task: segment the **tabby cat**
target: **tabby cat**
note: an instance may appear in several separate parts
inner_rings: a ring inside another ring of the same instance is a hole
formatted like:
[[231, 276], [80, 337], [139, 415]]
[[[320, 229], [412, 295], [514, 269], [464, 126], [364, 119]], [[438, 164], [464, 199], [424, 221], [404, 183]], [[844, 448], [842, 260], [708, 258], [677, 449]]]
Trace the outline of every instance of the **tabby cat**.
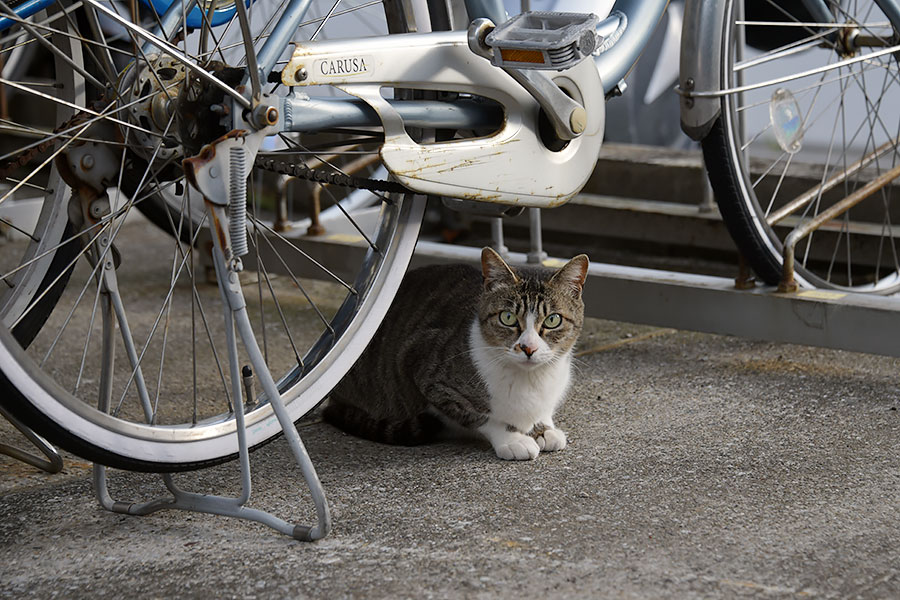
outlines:
[[436, 265], [408, 272], [382, 325], [358, 362], [333, 391], [324, 412], [324, 419], [349, 433], [380, 442], [405, 445], [428, 443], [447, 433], [474, 432], [489, 440], [500, 459], [525, 460], [536, 458], [540, 451], [557, 451], [566, 447], [566, 435], [554, 425], [553, 416], [565, 395], [570, 382], [572, 349], [582, 327], [584, 306], [581, 295], [589, 263], [587, 256], [578, 255], [558, 270], [542, 268], [511, 268], [492, 248], [482, 250], [482, 271], [466, 265]]

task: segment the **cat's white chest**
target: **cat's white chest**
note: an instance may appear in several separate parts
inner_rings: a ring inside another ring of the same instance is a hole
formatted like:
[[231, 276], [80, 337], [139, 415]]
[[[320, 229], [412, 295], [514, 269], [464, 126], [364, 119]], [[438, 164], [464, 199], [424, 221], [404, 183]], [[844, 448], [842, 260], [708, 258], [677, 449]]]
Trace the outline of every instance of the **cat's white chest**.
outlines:
[[486, 347], [477, 322], [472, 327], [470, 338], [473, 361], [490, 394], [491, 417], [526, 432], [536, 423], [551, 424], [553, 414], [565, 395], [570, 382], [571, 370], [571, 355], [567, 353], [559, 359], [532, 369], [524, 369], [501, 359], [498, 350]]

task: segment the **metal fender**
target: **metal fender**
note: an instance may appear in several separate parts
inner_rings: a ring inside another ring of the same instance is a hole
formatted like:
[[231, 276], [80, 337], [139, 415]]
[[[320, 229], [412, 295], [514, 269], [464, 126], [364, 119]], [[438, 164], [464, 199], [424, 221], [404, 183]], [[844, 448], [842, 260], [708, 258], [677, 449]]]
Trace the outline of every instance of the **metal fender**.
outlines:
[[681, 42], [679, 91], [681, 95], [680, 109], [682, 130], [694, 140], [702, 140], [709, 131], [721, 112], [721, 99], [716, 97], [692, 97], [690, 93], [700, 91], [719, 91], [721, 83], [721, 39], [724, 31], [724, 16], [731, 3], [718, 0], [688, 0], [685, 7]]

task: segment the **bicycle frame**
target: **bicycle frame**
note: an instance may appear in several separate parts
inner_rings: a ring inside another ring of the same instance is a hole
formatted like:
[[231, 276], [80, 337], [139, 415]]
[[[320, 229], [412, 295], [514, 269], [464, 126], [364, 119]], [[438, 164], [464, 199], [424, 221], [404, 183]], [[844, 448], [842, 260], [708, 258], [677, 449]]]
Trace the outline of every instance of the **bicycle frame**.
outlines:
[[[617, 0], [609, 19], [601, 20], [598, 30], [612, 44], [601, 46], [602, 52], [595, 59], [605, 94], [611, 94], [624, 78], [639, 57], [665, 10], [669, 0]], [[269, 73], [298, 24], [303, 20], [311, 0], [291, 0], [283, 18], [267, 40], [257, 58], [261, 73]], [[485, 17], [499, 23], [507, 19], [501, 3], [488, 0], [465, 0], [470, 19]]]
[[[612, 14], [599, 23], [597, 58], [551, 74], [496, 68], [472, 40], [473, 30], [427, 33], [428, 24], [416, 23], [417, 32], [411, 34], [292, 43], [296, 31], [307, 16], [313, 0], [291, 0], [257, 53], [244, 36], [248, 68], [241, 86], [230, 87], [185, 55], [171, 41], [199, 0], [176, 0], [170, 3], [153, 33], [115, 12], [103, 0], [83, 0], [85, 4], [142, 39], [141, 55], [147, 57], [161, 52], [180, 62], [213, 89], [223, 92], [234, 103], [232, 131], [254, 131], [266, 127], [269, 135], [285, 132], [304, 133], [337, 126], [379, 127], [385, 132], [380, 154], [388, 170], [409, 189], [433, 195], [523, 206], [550, 207], [562, 204], [580, 190], [591, 173], [603, 138], [605, 115], [604, 98], [624, 90], [624, 76], [632, 66], [667, 6], [667, 0], [623, 0]], [[286, 87], [328, 86], [364, 101], [344, 100], [314, 104], [307, 95], [262, 95], [260, 82], [268, 80], [277, 68]], [[458, 106], [455, 101], [423, 103], [417, 100], [388, 103], [380, 95], [385, 88], [461, 93], [464, 102], [471, 98], [493, 100]], [[426, 130], [445, 128], [490, 131], [485, 135], [421, 145], [407, 135], [406, 128], [414, 124]], [[486, 14], [499, 23], [507, 21], [505, 11], [497, 0], [466, 0], [474, 23], [493, 28]], [[347, 76], [345, 61], [362, 61], [365, 54], [382, 61], [378, 68]], [[541, 115], [547, 115], [562, 146], [550, 151], [541, 129]], [[326, 54], [330, 65], [339, 65], [327, 78], [306, 70], [325, 63]], [[243, 30], [248, 27], [248, 16], [241, 0], [235, 12]], [[291, 42], [295, 47], [292, 58], [283, 70], [278, 62]], [[539, 181], [531, 175], [535, 172], [552, 174], [548, 181]], [[422, 13], [414, 6], [427, 0], [411, 0], [414, 15]], [[32, 35], [40, 35], [24, 22], [22, 27]], [[485, 128], [486, 117], [496, 121]], [[417, 51], [403, 53], [404, 45]]]
[[[595, 59], [605, 94], [614, 94], [622, 81], [637, 60], [665, 10], [669, 0], [618, 0], [608, 18], [601, 21], [598, 31], [605, 41]], [[260, 73], [265, 76], [273, 69], [278, 58], [289, 43], [299, 24], [304, 20], [312, 0], [290, 0], [282, 17], [258, 53], [257, 62]], [[198, 26], [200, 18], [196, 0], [144, 0], [156, 9], [163, 8], [164, 12], [160, 19], [161, 28], [154, 29], [154, 35], [166, 40], [182, 23], [182, 5], [189, 13], [189, 26]], [[489, 0], [466, 0], [466, 7], [471, 19], [485, 17], [499, 23], [507, 19], [501, 2]], [[24, 19], [53, 4], [57, 0], [28, 0], [13, 10], [19, 19]], [[234, 7], [213, 14], [213, 24], [230, 17], [234, 12]], [[11, 18], [0, 17], [0, 32], [17, 23]], [[152, 46], [154, 41], [146, 38], [147, 46]], [[452, 122], [443, 117], [438, 116], [439, 121]], [[456, 123], [462, 127], [467, 123]]]
[[[685, 8], [681, 63], [682, 119], [683, 129], [695, 139], [703, 139], [720, 112], [719, 96], [726, 92], [719, 89], [721, 57], [711, 47], [723, 35], [725, 3], [714, 0], [688, 0]], [[609, 15], [600, 21], [597, 30], [602, 39], [594, 58], [604, 96], [619, 95], [624, 89], [624, 79], [641, 54], [667, 6], [667, 0], [617, 0]], [[289, 96], [279, 108], [294, 118], [284, 118], [279, 125], [279, 131], [306, 132], [341, 126], [382, 126], [377, 111], [355, 99], [304, 102], [302, 108]], [[441, 101], [404, 100], [396, 103], [396, 111], [411, 127], [473, 129], [495, 121], [500, 116], [494, 107]], [[265, 80], [275, 67], [297, 28], [307, 15], [312, 0], [289, 0], [282, 16], [256, 55], [259, 80]], [[176, 55], [178, 50], [161, 44], [181, 26], [183, 10], [194, 11], [198, 0], [174, 0], [167, 7], [156, 34], [150, 34], [119, 16], [119, 23], [145, 38], [145, 50], [159, 46]], [[464, 0], [471, 18], [485, 17], [501, 23], [507, 17], [501, 3], [495, 0]], [[817, 18], [832, 22], [834, 18], [824, 0], [802, 0], [808, 11]], [[897, 27], [900, 22], [900, 0], [874, 0]], [[23, 16], [55, 0], [33, 0], [17, 7], [17, 13]], [[233, 89], [222, 89], [243, 108], [250, 108], [250, 100]], [[209, 83], [223, 87], [221, 83], [198, 66], [184, 62]], [[95, 0], [84, 1], [112, 17], [112, 12]], [[417, 36], [432, 36], [436, 43], [445, 38], [437, 34], [418, 33]], [[345, 44], [350, 49], [355, 40], [348, 40]], [[480, 82], [475, 81], [471, 87], [476, 90]], [[161, 3], [167, 0], [146, 0]]]
[[[606, 94], [616, 93], [616, 89], [636, 62], [665, 10], [669, 0], [617, 0], [609, 17], [598, 26], [598, 31], [606, 40], [599, 50], [595, 59]], [[260, 72], [265, 73], [271, 71], [278, 57], [291, 40], [293, 33], [306, 15], [312, 0], [290, 0], [283, 16], [259, 53], [257, 59]], [[716, 0], [688, 0], [685, 7], [684, 38], [690, 48], [691, 41], [719, 39], [714, 33], [721, 31], [723, 3]], [[689, 71], [694, 81], [694, 89], [713, 89], [701, 84], [717, 76], [720, 59], [709, 48], [693, 46], [693, 52], [682, 52], [682, 71]], [[202, 24], [197, 0], [141, 0], [147, 5], [157, 9], [163, 8], [161, 37], [181, 24], [182, 5], [186, 1], [189, 27], [198, 27]], [[502, 2], [495, 0], [464, 0], [470, 18], [486, 17], [498, 24], [507, 18]], [[25, 19], [53, 4], [56, 0], [26, 0], [13, 10], [17, 18]], [[824, 0], [801, 0], [808, 11], [823, 23], [834, 19]], [[896, 27], [900, 28], [900, 3], [896, 0], [874, 0]], [[212, 26], [231, 18], [235, 11], [233, 6], [213, 13]], [[0, 32], [17, 23], [12, 18], [0, 16]], [[695, 121], [707, 122], [709, 109], [704, 116], [687, 118], [690, 127], [696, 127]], [[702, 114], [701, 106], [693, 113]]]
[[[669, 0], [619, 0], [608, 17], [599, 23], [598, 32], [605, 40], [594, 59], [605, 96], [621, 94], [623, 80], [637, 60], [665, 10]], [[474, 128], [484, 124], [490, 115], [477, 115], [477, 107], [472, 107], [468, 110], [460, 110], [451, 103], [404, 101], [401, 115], [422, 115], [422, 119], [416, 121], [416, 126], [427, 127], [430, 118], [432, 127]], [[290, 131], [308, 131], [337, 126], [370, 126], [380, 124], [374, 112], [359, 106], [358, 101], [346, 100], [328, 103], [338, 111], [331, 113], [321, 113], [320, 119], [310, 112], [293, 121]], [[296, 27], [303, 19], [311, 0], [291, 0], [283, 18], [267, 40], [257, 58], [260, 74], [265, 75], [271, 70]], [[487, 0], [466, 0], [467, 11], [472, 18], [485, 17], [500, 23], [507, 18], [501, 4]], [[316, 108], [325, 108], [324, 103]], [[338, 108], [341, 102], [346, 106]]]

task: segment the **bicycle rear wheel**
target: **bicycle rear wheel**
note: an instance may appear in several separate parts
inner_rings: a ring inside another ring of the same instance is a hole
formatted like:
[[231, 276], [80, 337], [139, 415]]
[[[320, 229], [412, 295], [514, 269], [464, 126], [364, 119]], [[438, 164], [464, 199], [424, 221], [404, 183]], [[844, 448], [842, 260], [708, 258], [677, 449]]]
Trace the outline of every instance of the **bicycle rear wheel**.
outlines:
[[[3, 269], [3, 285], [0, 289], [0, 318], [24, 347], [30, 344], [51, 312], [64, 288], [70, 274], [65, 268], [74, 258], [79, 248], [72, 240], [74, 232], [69, 223], [67, 208], [70, 192], [57, 171], [49, 164], [30, 177], [27, 161], [31, 164], [44, 161], [51, 142], [40, 140], [41, 126], [49, 122], [62, 123], [74, 116], [77, 107], [88, 104], [88, 90], [81, 84], [78, 73], [57, 56], [52, 55], [14, 31], [7, 31], [0, 51], [5, 105], [10, 113], [2, 116], [3, 143], [0, 147], [0, 180], [0, 223], [8, 229], [11, 237], [28, 238], [14, 273]], [[55, 17], [63, 19], [62, 30], [47, 37], [67, 57], [81, 58], [80, 44], [69, 35], [71, 16], [56, 10], [38, 13], [32, 21], [43, 26]], [[5, 213], [18, 216], [26, 206], [39, 206], [34, 221], [25, 218], [26, 223]], [[56, 89], [56, 102], [40, 95], [49, 89]], [[38, 92], [24, 101], [29, 94], [23, 87]], [[5, 255], [16, 249], [4, 248]]]
[[702, 143], [706, 164], [722, 217], [742, 254], [766, 283], [777, 284], [782, 274], [783, 243], [787, 234], [877, 180], [888, 180], [852, 207], [824, 223], [796, 246], [796, 278], [801, 285], [887, 294], [900, 289], [899, 216], [894, 205], [900, 192], [895, 170], [900, 161], [900, 69], [898, 65], [898, 23], [892, 23], [873, 2], [826, 2], [832, 17], [813, 16], [798, 2], [728, 2], [720, 50], [722, 62], [721, 90], [736, 90], [723, 96], [721, 116]]
[[[16, 416], [55, 443], [90, 460], [120, 468], [161, 472], [194, 469], [234, 458], [238, 446], [225, 354], [219, 292], [207, 283], [200, 254], [196, 195], [183, 182], [178, 168], [186, 143], [172, 127], [176, 115], [156, 111], [154, 101], [178, 86], [185, 70], [166, 61], [165, 53], [150, 55], [140, 50], [127, 54], [110, 38], [117, 32], [89, 26], [94, 17], [86, 7], [84, 17], [53, 19], [54, 34], [67, 43], [56, 51], [48, 102], [73, 109], [77, 121], [59, 122], [58, 117], [18, 126], [31, 134], [6, 154], [22, 157], [37, 136], [70, 162], [80, 160], [80, 174], [107, 170], [96, 195], [70, 194], [41, 185], [44, 207], [52, 206], [74, 232], [39, 237], [32, 234], [19, 245], [25, 252], [5, 252], [0, 274], [8, 281], [42, 258], [74, 245], [75, 257], [55, 267], [53, 281], [71, 280], [27, 351], [6, 332], [0, 333], [0, 402]], [[250, 177], [249, 254], [241, 281], [258, 340], [291, 418], [295, 421], [317, 405], [350, 367], [374, 333], [404, 273], [416, 240], [425, 201], [408, 195], [385, 196], [379, 205], [354, 213], [340, 209], [330, 228], [344, 243], [344, 252], [329, 250], [282, 222], [277, 229], [267, 174], [255, 171]], [[382, 3], [350, 2], [313, 7], [294, 37], [325, 36], [401, 33], [424, 20], [400, 0]], [[275, 149], [299, 162], [314, 156], [339, 168], [342, 161], [377, 152], [377, 133], [332, 131], [320, 136], [282, 136]], [[199, 29], [179, 42], [184, 51], [210, 70], [211, 58], [238, 68], [243, 54], [239, 26], [224, 24]], [[268, 400], [263, 394], [244, 411], [249, 445], [258, 447], [281, 432]], [[131, 218], [135, 205], [162, 193], [181, 211], [165, 217], [174, 236], [158, 235]], [[33, 157], [9, 181], [45, 182], [59, 176], [60, 162]], [[258, 46], [280, 17], [264, 2], [251, 7], [251, 31]], [[37, 292], [4, 319], [9, 328], [42, 308], [37, 301], [50, 295]], [[114, 294], [102, 284], [101, 268], [115, 269], [119, 289]], [[16, 93], [33, 98], [37, 85], [3, 80]], [[95, 409], [100, 396], [112, 400], [110, 415]], [[36, 43], [29, 31], [13, 30], [19, 43]], [[74, 71], [72, 88], [57, 77]], [[328, 285], [302, 278], [310, 274], [328, 280]], [[76, 92], [99, 82], [103, 87], [92, 92]], [[347, 21], [360, 21], [359, 27], [348, 29]]]

